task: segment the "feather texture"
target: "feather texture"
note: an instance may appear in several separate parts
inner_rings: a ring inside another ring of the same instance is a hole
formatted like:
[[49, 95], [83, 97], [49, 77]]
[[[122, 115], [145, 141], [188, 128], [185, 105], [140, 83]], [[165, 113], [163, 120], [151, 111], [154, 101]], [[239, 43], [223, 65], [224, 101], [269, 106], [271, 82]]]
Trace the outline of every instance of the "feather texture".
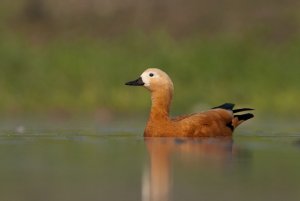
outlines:
[[[152, 103], [149, 118], [144, 133], [144, 137], [204, 137], [227, 136], [231, 136], [235, 128], [243, 122], [255, 116], [250, 113], [238, 115], [234, 115], [234, 113], [252, 110], [254, 110], [249, 108], [234, 109], [234, 104], [230, 103], [226, 103], [203, 112], [187, 115], [180, 116], [172, 118], [169, 116], [169, 112], [173, 94], [173, 85], [172, 81], [166, 73], [159, 69], [151, 68], [142, 73], [138, 86], [144, 85], [151, 93], [151, 99]], [[135, 82], [127, 82], [131, 84]]]

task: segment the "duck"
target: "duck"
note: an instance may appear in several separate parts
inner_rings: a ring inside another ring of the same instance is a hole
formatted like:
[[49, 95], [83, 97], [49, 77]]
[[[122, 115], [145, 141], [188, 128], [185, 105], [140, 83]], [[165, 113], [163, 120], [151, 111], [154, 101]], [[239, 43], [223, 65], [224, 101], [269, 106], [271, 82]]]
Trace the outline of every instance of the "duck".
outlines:
[[225, 103], [219, 106], [197, 113], [173, 117], [170, 116], [170, 108], [174, 90], [174, 86], [172, 81], [168, 74], [162, 70], [157, 68], [147, 68], [139, 77], [139, 78], [125, 83], [125, 85], [132, 86], [141, 86], [146, 88], [151, 94], [151, 107], [149, 117], [144, 132], [144, 137], [208, 137], [227, 136], [231, 136], [236, 127], [245, 121], [254, 117], [255, 116], [251, 113], [236, 114], [241, 112], [253, 110], [252, 108], [246, 108], [234, 109], [234, 104], [230, 103]]

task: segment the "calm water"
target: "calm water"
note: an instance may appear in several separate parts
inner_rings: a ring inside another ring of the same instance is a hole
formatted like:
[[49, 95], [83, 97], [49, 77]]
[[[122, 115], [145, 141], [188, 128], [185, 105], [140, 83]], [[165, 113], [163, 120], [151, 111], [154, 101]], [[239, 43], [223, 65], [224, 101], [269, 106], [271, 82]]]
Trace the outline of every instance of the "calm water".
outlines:
[[79, 124], [76, 129], [58, 127], [54, 129], [49, 129], [50, 125], [31, 126], [3, 125], [0, 134], [0, 201], [80, 201], [84, 200], [123, 201], [153, 201], [182, 200], [197, 201], [201, 200], [220, 201], [244, 200], [254, 201], [267, 200], [280, 201], [284, 200], [293, 201], [300, 200], [300, 130], [297, 124], [281, 126], [277, 130], [277, 123], [269, 122], [262, 131], [259, 126], [246, 126], [237, 130], [233, 138], [185, 139], [144, 139], [141, 134], [142, 126], [136, 127], [131, 124], [124, 124], [116, 129], [110, 126], [82, 128]]

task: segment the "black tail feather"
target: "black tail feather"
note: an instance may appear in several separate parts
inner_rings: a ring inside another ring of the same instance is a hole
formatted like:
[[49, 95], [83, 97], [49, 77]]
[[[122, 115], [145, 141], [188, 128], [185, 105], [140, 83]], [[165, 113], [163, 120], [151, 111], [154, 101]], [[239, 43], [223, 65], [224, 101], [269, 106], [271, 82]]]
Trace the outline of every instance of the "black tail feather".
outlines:
[[223, 104], [219, 106], [214, 107], [211, 109], [217, 109], [217, 108], [229, 110], [233, 110], [234, 106], [234, 104], [230, 103], [227, 103]]
[[249, 108], [239, 108], [241, 109], [236, 109], [232, 110], [234, 114], [235, 113], [246, 111], [250, 111], [255, 109]]
[[247, 114], [235, 115], [233, 116], [236, 117], [237, 117], [239, 121], [245, 121], [254, 117], [254, 115], [250, 113], [245, 113]]
[[233, 111], [233, 113], [236, 113], [246, 111], [255, 110], [251, 108], [243, 108], [237, 109], [233, 109], [235, 105], [236, 104], [230, 103], [225, 103], [219, 106], [214, 107], [211, 109], [218, 109], [218, 108], [220, 109], [224, 109]]
[[[234, 108], [234, 104], [232, 103], [225, 103], [219, 106], [211, 108], [214, 109], [223, 109], [232, 111], [233, 113], [237, 113], [247, 111], [251, 111], [255, 109], [249, 108], [244, 108], [236, 109], [232, 109]], [[245, 121], [254, 117], [255, 116], [251, 113], [245, 113], [247, 114], [234, 115], [234, 117], [237, 117], [239, 121]], [[228, 127], [231, 125], [227, 125]]]

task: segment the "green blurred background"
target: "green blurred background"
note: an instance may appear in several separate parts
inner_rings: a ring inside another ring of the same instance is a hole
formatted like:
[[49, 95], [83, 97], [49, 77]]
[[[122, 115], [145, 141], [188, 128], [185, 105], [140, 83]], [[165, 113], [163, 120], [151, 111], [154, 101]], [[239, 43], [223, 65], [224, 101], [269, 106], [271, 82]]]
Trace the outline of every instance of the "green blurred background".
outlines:
[[175, 84], [175, 95], [172, 109], [173, 114], [193, 112], [227, 102], [233, 102], [239, 105], [256, 108], [256, 115], [294, 117], [299, 114], [300, 86], [300, 1], [294, 0], [251, 0], [101, 0], [0, 0], [0, 116], [7, 117], [38, 115], [71, 117], [76, 116], [93, 116], [108, 119], [118, 116], [139, 115], [146, 115], [150, 102], [149, 96], [145, 90], [124, 86], [124, 82], [137, 78], [147, 67], [158, 67], [168, 72]]

